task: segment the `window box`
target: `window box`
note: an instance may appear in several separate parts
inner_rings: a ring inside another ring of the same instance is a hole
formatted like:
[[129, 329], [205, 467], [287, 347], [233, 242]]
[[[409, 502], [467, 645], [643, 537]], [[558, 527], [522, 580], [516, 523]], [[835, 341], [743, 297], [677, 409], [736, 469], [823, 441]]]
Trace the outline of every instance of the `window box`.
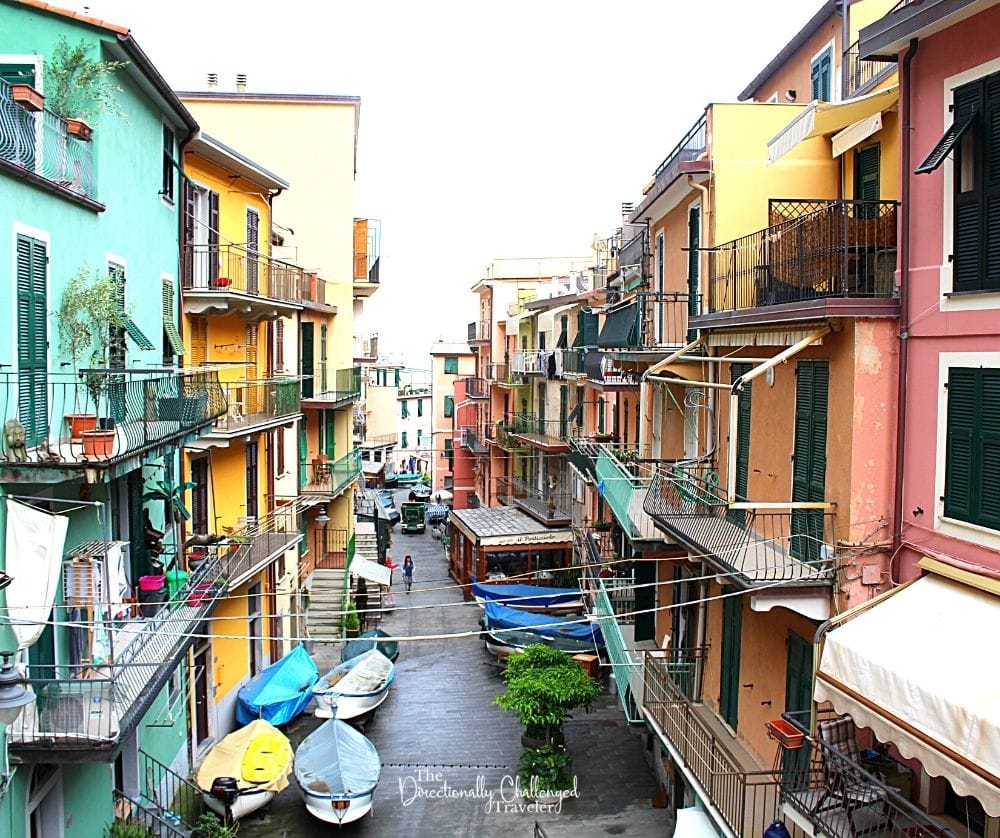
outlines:
[[43, 110], [44, 106], [44, 96], [32, 86], [27, 84], [13, 84], [10, 87], [13, 100], [27, 111], [36, 112]]
[[794, 726], [793, 724], [782, 718], [766, 722], [766, 727], [769, 737], [779, 742], [782, 748], [789, 750], [796, 750], [802, 747], [804, 739], [804, 733]]
[[66, 120], [67, 134], [77, 137], [80, 141], [91, 141], [93, 130], [91, 126], [81, 119], [71, 118]]

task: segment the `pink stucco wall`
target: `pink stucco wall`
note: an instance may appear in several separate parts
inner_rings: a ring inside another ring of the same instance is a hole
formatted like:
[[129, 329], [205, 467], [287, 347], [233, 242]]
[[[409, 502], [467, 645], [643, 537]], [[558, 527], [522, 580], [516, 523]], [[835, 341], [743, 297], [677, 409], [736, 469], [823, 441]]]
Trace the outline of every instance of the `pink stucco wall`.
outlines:
[[[929, 551], [1000, 569], [1000, 553], [963, 538], [942, 534], [937, 528], [941, 507], [937, 485], [939, 424], [946, 420], [938, 414], [941, 391], [939, 370], [941, 352], [1000, 352], [1000, 294], [983, 294], [976, 297], [991, 309], [976, 311], [944, 311], [941, 280], [944, 242], [944, 221], [945, 171], [950, 161], [931, 174], [913, 175], [913, 170], [940, 139], [948, 121], [945, 79], [1000, 57], [1000, 45], [995, 34], [1000, 30], [1000, 7], [994, 7], [920, 41], [912, 66], [912, 160], [902, 160], [901, 177], [909, 177], [911, 186], [910, 269], [906, 280], [910, 301], [909, 372], [907, 382], [903, 493], [903, 536], [905, 545], [897, 563], [897, 577], [908, 578], [916, 573], [913, 563]], [[970, 538], [985, 540], [971, 533]]]

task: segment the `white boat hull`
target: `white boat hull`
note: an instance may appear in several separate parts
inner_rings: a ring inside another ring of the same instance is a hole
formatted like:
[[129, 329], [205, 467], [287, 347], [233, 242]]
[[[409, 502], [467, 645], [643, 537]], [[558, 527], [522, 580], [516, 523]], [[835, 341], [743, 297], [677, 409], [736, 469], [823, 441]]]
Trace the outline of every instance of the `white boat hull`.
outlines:
[[388, 695], [388, 683], [384, 688], [374, 693], [362, 696], [315, 693], [316, 705], [315, 716], [319, 718], [336, 718], [345, 721], [359, 717], [374, 710], [384, 702]]
[[348, 808], [340, 809], [334, 808], [334, 800], [327, 796], [315, 795], [307, 791], [303, 790], [307, 810], [318, 819], [332, 824], [343, 825], [357, 820], [372, 811], [373, 792], [349, 799]]
[[[241, 792], [233, 803], [230, 814], [233, 819], [237, 820], [263, 807], [272, 801], [276, 795], [275, 791], [260, 789], [248, 789]], [[222, 801], [208, 793], [203, 791], [202, 798], [207, 807], [224, 819], [226, 815], [225, 807]]]

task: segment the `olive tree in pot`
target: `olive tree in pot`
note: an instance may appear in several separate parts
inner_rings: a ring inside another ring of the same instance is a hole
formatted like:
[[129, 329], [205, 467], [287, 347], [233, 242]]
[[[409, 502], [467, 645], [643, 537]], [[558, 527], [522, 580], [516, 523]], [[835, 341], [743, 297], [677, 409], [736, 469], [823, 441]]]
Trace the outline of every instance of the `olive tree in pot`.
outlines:
[[115, 80], [116, 71], [126, 66], [125, 62], [99, 59], [91, 54], [99, 52], [100, 47], [83, 39], [78, 44], [71, 44], [62, 35], [53, 50], [51, 58], [45, 62], [46, 103], [49, 110], [66, 121], [67, 133], [86, 141], [91, 138], [92, 124], [101, 113], [109, 113], [129, 123], [116, 95], [123, 91]]
[[572, 710], [580, 706], [589, 711], [599, 694], [598, 685], [575, 660], [559, 651], [539, 643], [511, 656], [503, 676], [507, 690], [493, 701], [502, 709], [516, 714], [526, 729], [521, 740], [525, 748], [519, 766], [521, 783], [536, 791], [562, 791], [572, 786], [569, 771], [569, 756], [564, 747], [563, 725]]

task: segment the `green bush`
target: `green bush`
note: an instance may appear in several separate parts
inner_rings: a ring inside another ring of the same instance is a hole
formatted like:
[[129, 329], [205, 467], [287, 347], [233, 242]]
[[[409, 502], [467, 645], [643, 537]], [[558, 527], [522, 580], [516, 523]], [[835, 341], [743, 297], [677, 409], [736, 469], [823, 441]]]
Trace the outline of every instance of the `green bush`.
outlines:
[[194, 838], [235, 838], [238, 828], [238, 822], [228, 826], [215, 814], [211, 812], [205, 812], [200, 816], [195, 824]]
[[346, 631], [360, 631], [360, 619], [353, 599], [348, 604], [346, 612], [344, 616], [343, 624]]
[[107, 828], [105, 832], [106, 838], [148, 838], [151, 834], [148, 828], [141, 823], [115, 819]]
[[562, 746], [547, 745], [537, 749], [527, 748], [523, 750], [518, 766], [518, 775], [522, 789], [530, 794], [534, 792], [551, 792], [566, 791], [573, 788], [573, 780], [570, 770], [571, 756]]

